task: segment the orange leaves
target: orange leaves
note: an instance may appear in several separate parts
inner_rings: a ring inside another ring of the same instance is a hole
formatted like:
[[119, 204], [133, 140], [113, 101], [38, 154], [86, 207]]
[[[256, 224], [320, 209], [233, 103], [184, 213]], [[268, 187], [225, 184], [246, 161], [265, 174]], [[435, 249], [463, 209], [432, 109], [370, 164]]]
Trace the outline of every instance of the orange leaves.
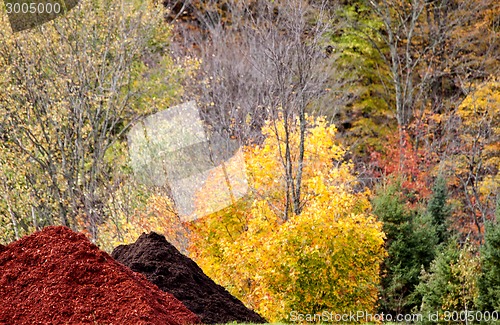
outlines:
[[428, 198], [431, 193], [432, 169], [435, 163], [435, 156], [424, 148], [415, 148], [414, 144], [409, 134], [403, 130], [401, 135], [396, 135], [389, 137], [386, 147], [387, 151], [385, 157], [377, 153], [372, 153], [371, 158], [374, 165], [380, 170], [375, 176], [391, 177], [401, 181], [401, 186], [408, 196], [408, 203], [413, 206], [420, 200]]
[[144, 232], [148, 233], [153, 231], [164, 235], [168, 241], [181, 251], [185, 252], [187, 247], [188, 234], [187, 225], [180, 220], [179, 216], [175, 213], [171, 200], [164, 196], [158, 195], [152, 195], [148, 199], [144, 210], [140, 209], [136, 209], [132, 215], [128, 216], [123, 213], [119, 213], [114, 217], [109, 218], [105, 223], [99, 226], [99, 230], [100, 234], [99, 239], [100, 246], [110, 251], [115, 247], [121, 244], [128, 244], [134, 242]]

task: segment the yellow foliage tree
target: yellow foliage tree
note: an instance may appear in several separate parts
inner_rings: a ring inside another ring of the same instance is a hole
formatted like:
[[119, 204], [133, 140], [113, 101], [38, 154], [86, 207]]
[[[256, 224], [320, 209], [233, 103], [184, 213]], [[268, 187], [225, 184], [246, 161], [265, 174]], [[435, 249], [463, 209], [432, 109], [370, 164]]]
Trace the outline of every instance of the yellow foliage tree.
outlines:
[[[251, 307], [271, 321], [284, 320], [294, 310], [302, 313], [345, 312], [360, 310], [373, 311], [377, 298], [377, 286], [379, 282], [379, 267], [385, 255], [383, 247], [384, 237], [380, 223], [371, 214], [371, 206], [368, 200], [368, 192], [355, 192], [356, 179], [351, 170], [351, 164], [342, 161], [345, 151], [335, 140], [336, 129], [323, 119], [309, 117], [306, 137], [302, 188], [303, 195], [301, 214], [282, 219], [285, 203], [285, 170], [281, 158], [284, 150], [282, 142], [284, 130], [281, 123], [269, 123], [262, 129], [266, 138], [262, 145], [245, 148], [247, 171], [251, 191], [247, 198], [226, 209], [198, 220], [193, 226], [191, 253], [206, 273]], [[299, 129], [291, 124], [290, 145], [294, 159], [298, 158]]]

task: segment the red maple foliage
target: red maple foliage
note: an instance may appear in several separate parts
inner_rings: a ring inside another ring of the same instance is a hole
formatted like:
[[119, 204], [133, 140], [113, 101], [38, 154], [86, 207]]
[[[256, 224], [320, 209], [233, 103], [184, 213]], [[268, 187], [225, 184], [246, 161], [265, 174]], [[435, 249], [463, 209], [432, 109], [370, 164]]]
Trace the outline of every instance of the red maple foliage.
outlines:
[[418, 202], [429, 197], [432, 193], [432, 177], [431, 172], [436, 160], [433, 154], [421, 148], [416, 148], [411, 137], [407, 131], [401, 131], [388, 137], [385, 147], [385, 153], [381, 153], [375, 151], [371, 153], [371, 159], [370, 163], [373, 176], [379, 178], [387, 178], [388, 181], [396, 181], [400, 182], [405, 195], [408, 199], [408, 205], [413, 206]]

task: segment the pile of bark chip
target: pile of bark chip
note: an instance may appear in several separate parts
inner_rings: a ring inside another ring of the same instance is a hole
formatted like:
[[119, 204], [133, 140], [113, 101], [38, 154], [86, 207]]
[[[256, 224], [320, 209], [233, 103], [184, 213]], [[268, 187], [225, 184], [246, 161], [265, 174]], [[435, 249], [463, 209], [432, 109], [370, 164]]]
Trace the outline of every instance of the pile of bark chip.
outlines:
[[199, 323], [199, 318], [171, 295], [161, 291], [142, 276], [132, 271], [114, 260], [106, 253], [101, 251], [82, 234], [76, 233], [65, 227], [50, 227], [14, 242], [0, 250], [0, 324], [150, 324], [177, 325]]
[[203, 272], [195, 262], [183, 255], [161, 235], [153, 232], [149, 234], [142, 234], [134, 244], [128, 245], [122, 245], [115, 248], [112, 255], [115, 259], [137, 272], [144, 274], [148, 280], [155, 284], [162, 290], [172, 294], [193, 312], [199, 316], [203, 323], [210, 324], [236, 322], [264, 323], [266, 320], [253, 311], [245, 307], [242, 302], [235, 298], [221, 286], [217, 284], [207, 276]]

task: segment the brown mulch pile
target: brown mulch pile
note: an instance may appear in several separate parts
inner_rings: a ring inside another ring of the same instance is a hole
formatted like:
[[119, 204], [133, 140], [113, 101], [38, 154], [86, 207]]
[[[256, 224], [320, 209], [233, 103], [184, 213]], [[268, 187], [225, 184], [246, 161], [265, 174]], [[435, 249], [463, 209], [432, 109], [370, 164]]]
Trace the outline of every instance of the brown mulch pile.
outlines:
[[117, 246], [111, 255], [118, 261], [129, 267], [134, 271], [144, 274], [148, 280], [155, 284], [162, 290], [172, 294], [194, 313], [198, 315], [204, 324], [216, 324], [234, 322], [266, 323], [266, 320], [253, 311], [245, 307], [243, 303], [234, 297], [222, 287], [206, 276], [197, 264], [189, 258], [183, 255], [161, 235], [153, 233], [141, 235], [134, 244]]
[[134, 272], [112, 259], [107, 253], [101, 251], [82, 234], [76, 233], [65, 227], [58, 226], [46, 228], [0, 249], [0, 324], [150, 324], [177, 325], [199, 323], [200, 319], [170, 294], [165, 293], [149, 282], [141, 275]]

